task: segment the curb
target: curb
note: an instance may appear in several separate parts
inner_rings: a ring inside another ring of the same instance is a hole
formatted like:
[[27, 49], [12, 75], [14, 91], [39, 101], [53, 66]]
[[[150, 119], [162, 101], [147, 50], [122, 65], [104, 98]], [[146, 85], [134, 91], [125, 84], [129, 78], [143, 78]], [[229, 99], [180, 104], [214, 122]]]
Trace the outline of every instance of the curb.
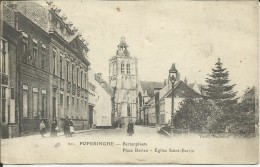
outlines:
[[171, 136], [171, 134], [163, 129], [160, 130], [166, 134], [166, 135]]
[[87, 130], [75, 131], [74, 135], [75, 134], [82, 133], [86, 132], [97, 131], [98, 131], [98, 129], [91, 129]]

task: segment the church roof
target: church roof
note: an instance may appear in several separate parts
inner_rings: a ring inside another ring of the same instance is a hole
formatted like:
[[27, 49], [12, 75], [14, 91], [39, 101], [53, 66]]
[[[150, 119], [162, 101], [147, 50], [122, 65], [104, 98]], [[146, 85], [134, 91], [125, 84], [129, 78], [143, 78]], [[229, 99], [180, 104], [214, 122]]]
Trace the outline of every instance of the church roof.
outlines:
[[145, 91], [146, 89], [148, 96], [152, 97], [154, 94], [154, 90], [157, 89], [162, 89], [164, 87], [164, 83], [162, 82], [145, 81], [144, 81], [140, 81], [140, 82], [142, 89], [143, 90]]

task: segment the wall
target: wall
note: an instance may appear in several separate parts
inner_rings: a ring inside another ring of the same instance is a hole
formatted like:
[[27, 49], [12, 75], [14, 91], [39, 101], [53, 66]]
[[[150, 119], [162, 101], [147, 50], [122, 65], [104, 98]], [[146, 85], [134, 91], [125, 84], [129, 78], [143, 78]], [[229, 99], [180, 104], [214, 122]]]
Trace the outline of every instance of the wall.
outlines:
[[97, 100], [95, 105], [94, 118], [94, 122], [96, 125], [97, 126], [112, 126], [112, 117], [111, 119], [112, 111], [112, 106], [111, 95], [108, 94], [105, 89], [103, 89], [99, 83], [95, 82], [96, 88], [96, 95]]

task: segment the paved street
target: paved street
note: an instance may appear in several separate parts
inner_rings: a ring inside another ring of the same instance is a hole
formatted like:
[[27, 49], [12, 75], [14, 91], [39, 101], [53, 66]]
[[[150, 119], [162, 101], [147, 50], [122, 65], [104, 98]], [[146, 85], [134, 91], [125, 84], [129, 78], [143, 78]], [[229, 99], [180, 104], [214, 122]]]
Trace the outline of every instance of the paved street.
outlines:
[[[245, 145], [252, 143], [252, 145], [257, 144], [257, 140], [253, 138], [249, 139], [229, 138], [201, 138], [197, 135], [190, 134], [186, 135], [177, 135], [171, 138], [158, 134], [156, 127], [135, 126], [135, 132], [133, 136], [128, 136], [126, 132], [126, 127], [115, 129], [102, 129], [76, 134], [72, 137], [67, 138], [63, 135], [54, 138], [48, 137], [43, 138], [39, 135], [35, 135], [9, 139], [2, 139], [1, 144], [2, 162], [7, 163], [44, 163], [48, 162], [55, 163], [98, 163], [105, 162], [109, 163], [116, 162], [120, 163], [121, 162], [127, 163], [138, 162], [140, 163], [153, 162], [154, 156], [159, 157], [161, 161], [155, 161], [158, 162], [173, 162], [177, 163], [185, 156], [193, 156], [190, 151], [198, 153], [195, 156], [205, 157], [207, 160], [211, 158], [206, 156], [214, 154], [216, 158], [211, 163], [215, 163], [224, 158], [228, 158], [234, 162], [237, 160], [237, 155], [243, 150]], [[249, 150], [248, 148], [246, 156], [241, 161], [246, 160], [250, 160], [251, 156], [250, 155], [257, 153], [255, 149]], [[184, 150], [185, 152], [182, 151], [164, 155], [163, 150], [170, 150]], [[226, 154], [231, 147], [236, 154]], [[95, 143], [113, 143], [113, 145], [100, 145]], [[221, 146], [222, 150], [222, 154], [218, 154], [217, 151]], [[90, 154], [94, 154], [94, 156], [89, 156]], [[150, 152], [150, 154], [146, 154], [146, 152]], [[85, 144], [87, 143], [94, 143], [92, 144]]]
[[[94, 131], [86, 133], [77, 134], [76, 137], [91, 136], [94, 138], [97, 137], [112, 137], [116, 136], [121, 137], [129, 137], [127, 134], [127, 130], [126, 125], [121, 128], [113, 129], [99, 129], [96, 131]], [[132, 137], [137, 137], [139, 138], [141, 137], [162, 136], [157, 133], [157, 128], [155, 127], [149, 127], [140, 125], [136, 125], [134, 128], [134, 133]]]
[[45, 137], [41, 137], [40, 134], [36, 135], [25, 136], [16, 138], [2, 139], [1, 141], [1, 145], [3, 148], [16, 148], [21, 147], [21, 145], [27, 146], [31, 144], [30, 149], [32, 146], [37, 148], [44, 144], [49, 145], [49, 142], [50, 143], [54, 144], [53, 146], [55, 147], [60, 146], [55, 144], [65, 142], [66, 143], [69, 141], [78, 141], [87, 139], [88, 140], [92, 140], [94, 141], [98, 139], [110, 139], [119, 138], [123, 140], [128, 139], [126, 140], [137, 139], [135, 138], [141, 139], [145, 139], [150, 137], [167, 138], [162, 135], [158, 134], [157, 131], [156, 127], [150, 127], [138, 125], [134, 127], [134, 131], [135, 133], [131, 136], [128, 135], [126, 126], [121, 127], [123, 128], [111, 129], [96, 129], [89, 131], [88, 131], [81, 133], [74, 134], [73, 137], [65, 137], [62, 132], [59, 133], [57, 137], [50, 137], [50, 133], [45, 134]]

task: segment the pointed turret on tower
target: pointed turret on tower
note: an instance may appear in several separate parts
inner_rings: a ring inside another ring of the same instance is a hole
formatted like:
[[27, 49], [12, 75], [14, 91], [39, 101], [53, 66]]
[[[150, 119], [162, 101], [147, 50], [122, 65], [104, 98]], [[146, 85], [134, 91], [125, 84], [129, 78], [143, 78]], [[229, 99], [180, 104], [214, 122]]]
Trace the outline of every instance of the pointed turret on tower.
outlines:
[[130, 56], [130, 52], [126, 49], [129, 47], [126, 42], [125, 39], [125, 38], [123, 35], [121, 38], [120, 44], [119, 42], [117, 53], [117, 56]]

